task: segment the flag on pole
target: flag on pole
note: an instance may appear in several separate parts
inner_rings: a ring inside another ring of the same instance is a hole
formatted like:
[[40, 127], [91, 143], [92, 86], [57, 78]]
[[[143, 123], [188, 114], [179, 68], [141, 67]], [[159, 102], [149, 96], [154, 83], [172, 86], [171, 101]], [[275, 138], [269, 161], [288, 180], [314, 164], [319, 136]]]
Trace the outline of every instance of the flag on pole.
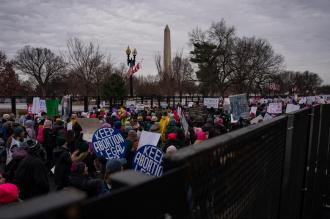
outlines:
[[130, 66], [127, 73], [127, 78], [128, 78], [135, 73], [140, 70], [142, 66], [141, 65], [141, 64], [143, 60], [142, 58], [141, 62], [139, 62], [134, 66]]

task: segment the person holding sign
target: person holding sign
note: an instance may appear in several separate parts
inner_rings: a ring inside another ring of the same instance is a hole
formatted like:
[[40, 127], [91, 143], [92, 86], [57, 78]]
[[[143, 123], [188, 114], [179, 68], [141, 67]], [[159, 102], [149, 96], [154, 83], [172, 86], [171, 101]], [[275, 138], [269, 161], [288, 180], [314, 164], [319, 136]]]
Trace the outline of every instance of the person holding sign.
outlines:
[[92, 140], [92, 144], [95, 152], [98, 157], [102, 156], [108, 159], [115, 158], [123, 158], [125, 155], [127, 146], [125, 140], [118, 130], [110, 128], [101, 128], [97, 130], [96, 130], [93, 136]]
[[163, 155], [164, 157], [162, 150], [153, 145], [145, 145], [143, 146], [142, 146], [138, 149], [133, 161], [133, 166], [134, 170], [142, 172], [147, 174], [148, 175], [159, 177], [161, 176], [163, 172], [163, 168], [162, 164], [163, 160]]

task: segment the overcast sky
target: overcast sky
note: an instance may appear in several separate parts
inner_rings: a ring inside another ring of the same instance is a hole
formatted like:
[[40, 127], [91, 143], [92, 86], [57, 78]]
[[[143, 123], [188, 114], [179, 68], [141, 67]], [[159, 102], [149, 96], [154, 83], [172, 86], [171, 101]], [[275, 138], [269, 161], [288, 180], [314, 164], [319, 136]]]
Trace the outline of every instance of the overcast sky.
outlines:
[[48, 47], [57, 52], [66, 50], [66, 41], [72, 37], [78, 37], [87, 42], [90, 41], [97, 42], [106, 54], [110, 54], [116, 63], [126, 62], [125, 51], [127, 44], [138, 49], [138, 60], [143, 57], [143, 69], [137, 74], [156, 74], [156, 70], [153, 57], [156, 51], [163, 51], [163, 31], [166, 24], [170, 25], [172, 45], [172, 56], [178, 51], [183, 49], [187, 55], [191, 48], [188, 44], [188, 33], [197, 26], [207, 29], [213, 21], [220, 21], [223, 17], [228, 25], [234, 25], [239, 36], [254, 36], [267, 39], [273, 46], [276, 52], [284, 56], [286, 68], [290, 70], [309, 70], [320, 74], [325, 83], [330, 83], [330, 0], [174, 0], [76, 0], [0, 0], [0, 49], [4, 50], [11, 59], [17, 50], [25, 45]]

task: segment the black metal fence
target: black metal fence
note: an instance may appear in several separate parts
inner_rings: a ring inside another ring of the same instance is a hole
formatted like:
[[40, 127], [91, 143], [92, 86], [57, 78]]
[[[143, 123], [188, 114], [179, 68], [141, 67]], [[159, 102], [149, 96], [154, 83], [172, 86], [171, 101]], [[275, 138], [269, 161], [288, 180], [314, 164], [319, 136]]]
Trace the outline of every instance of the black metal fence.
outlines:
[[[120, 106], [125, 105], [127, 100], [133, 100], [137, 102], [135, 103], [145, 104], [151, 107], [161, 107], [165, 102], [168, 107], [173, 107], [178, 105], [178, 104], [187, 106], [189, 102], [193, 102], [197, 104], [201, 104], [204, 102], [204, 98], [212, 97], [213, 98], [221, 98], [218, 96], [203, 96], [197, 95], [195, 96], [136, 96], [132, 97], [128, 96], [118, 97], [109, 97], [105, 98], [97, 96], [71, 96], [72, 105], [71, 112], [86, 112], [90, 111], [94, 108], [99, 107], [103, 105], [110, 108], [114, 106]], [[33, 96], [29, 96], [21, 97], [23, 96], [9, 97], [0, 97], [0, 104], [6, 104], [2, 110], [0, 107], [0, 110], [7, 112], [17, 113], [17, 109], [22, 111], [22, 104], [28, 104], [32, 104]], [[40, 97], [46, 99], [58, 99], [60, 102], [62, 97], [56, 96], [49, 96], [47, 97]], [[26, 105], [23, 111], [28, 110]], [[269, 98], [274, 98], [273, 96]]]
[[[330, 105], [317, 105], [310, 109], [305, 109], [265, 122], [238, 130], [209, 140], [200, 144], [187, 147], [179, 151], [172, 157], [165, 158], [164, 164], [166, 171], [162, 177], [155, 178], [132, 171], [124, 171], [113, 176], [115, 190], [111, 194], [87, 200], [82, 194], [75, 191], [63, 191], [60, 195], [55, 193], [14, 206], [10, 206], [0, 209], [0, 218], [110, 218], [249, 218], [322, 218], [321, 212], [329, 201], [330, 194], [328, 169], [330, 164], [329, 153]], [[47, 200], [53, 200], [46, 206]]]

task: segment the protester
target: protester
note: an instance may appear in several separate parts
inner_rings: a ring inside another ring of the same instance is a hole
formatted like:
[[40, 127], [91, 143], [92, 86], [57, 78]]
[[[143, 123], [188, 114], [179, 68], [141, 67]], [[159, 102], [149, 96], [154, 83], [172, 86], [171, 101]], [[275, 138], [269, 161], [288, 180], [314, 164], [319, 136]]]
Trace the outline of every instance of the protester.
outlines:
[[36, 136], [34, 128], [34, 122], [32, 120], [28, 120], [24, 122], [26, 130], [27, 135], [27, 139], [34, 139], [32, 140], [36, 139]]
[[104, 178], [104, 182], [102, 190], [102, 193], [106, 193], [111, 191], [112, 187], [112, 182], [111, 175], [115, 173], [123, 170], [123, 166], [126, 164], [126, 160], [122, 159], [118, 159], [114, 158], [116, 159], [109, 159], [106, 164], [106, 166]]
[[56, 148], [53, 153], [53, 158], [55, 163], [54, 172], [55, 178], [55, 182], [57, 189], [57, 190], [61, 190], [69, 185], [69, 180], [70, 170], [72, 163], [71, 155], [70, 150], [67, 143], [64, 138], [58, 138], [58, 144], [61, 144], [61, 146]]
[[3, 183], [1, 184], [0, 185], [0, 207], [4, 205], [7, 205], [11, 203], [15, 202], [19, 200], [19, 191], [16, 185], [11, 183]]
[[46, 154], [43, 150], [39, 143], [33, 140], [28, 140], [21, 146], [27, 149], [28, 155], [21, 161], [15, 173], [15, 176], [13, 182], [15, 184], [19, 187], [20, 193], [20, 198], [24, 200], [48, 193], [49, 189], [48, 172], [46, 168], [45, 163]]
[[92, 197], [98, 195], [102, 193], [102, 187], [103, 185], [102, 180], [95, 178], [89, 178], [88, 175], [88, 168], [84, 162], [74, 162], [71, 167], [70, 184], [70, 185], [87, 193], [88, 197]]
[[[144, 149], [149, 153], [160, 158], [165, 154], [170, 157], [179, 150], [192, 144], [199, 144], [209, 139], [249, 125], [261, 122], [267, 119], [271, 119], [281, 114], [269, 113], [269, 100], [265, 103], [261, 100], [250, 104], [254, 107], [253, 112], [246, 112], [247, 116], [232, 117], [228, 106], [219, 105], [219, 109], [202, 107], [196, 104], [191, 108], [184, 106], [180, 108], [176, 107], [164, 109], [156, 107], [152, 108], [140, 109], [117, 107], [107, 112], [103, 109], [79, 114], [72, 114], [70, 119], [63, 120], [59, 117], [49, 118], [46, 114], [42, 113], [41, 117], [34, 114], [29, 114], [20, 118], [20, 123], [16, 123], [13, 115], [5, 114], [1, 116], [0, 129], [0, 185], [11, 183], [15, 184], [21, 192], [19, 196], [24, 200], [41, 195], [53, 190], [61, 190], [67, 187], [72, 186], [86, 192], [89, 197], [113, 191], [112, 174], [125, 169], [133, 169], [136, 164], [134, 160], [142, 150], [137, 149], [144, 131], [152, 132], [157, 138], [156, 149]], [[108, 128], [109, 132], [119, 133], [124, 139], [122, 154], [117, 153], [115, 157], [124, 157], [120, 159], [102, 156], [94, 151], [90, 141], [86, 141], [84, 132], [78, 118], [94, 117], [99, 119], [99, 127]], [[281, 101], [281, 113], [285, 110], [288, 104], [300, 103], [292, 106], [302, 108], [308, 105], [299, 100], [273, 100], [274, 104]], [[52, 183], [56, 185], [51, 187]]]

